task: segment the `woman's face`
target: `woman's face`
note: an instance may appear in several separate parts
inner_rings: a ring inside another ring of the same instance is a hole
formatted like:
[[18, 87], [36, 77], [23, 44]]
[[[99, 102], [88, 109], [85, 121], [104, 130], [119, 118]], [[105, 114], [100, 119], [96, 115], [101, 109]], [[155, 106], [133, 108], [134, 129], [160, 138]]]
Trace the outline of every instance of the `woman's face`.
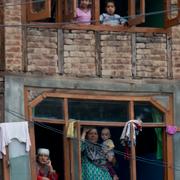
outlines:
[[87, 138], [90, 142], [95, 143], [97, 143], [98, 139], [98, 134], [97, 129], [94, 129], [90, 130], [87, 134]]
[[43, 165], [43, 164], [47, 164], [49, 157], [49, 156], [43, 154], [39, 154], [41, 155], [38, 155], [38, 162]]

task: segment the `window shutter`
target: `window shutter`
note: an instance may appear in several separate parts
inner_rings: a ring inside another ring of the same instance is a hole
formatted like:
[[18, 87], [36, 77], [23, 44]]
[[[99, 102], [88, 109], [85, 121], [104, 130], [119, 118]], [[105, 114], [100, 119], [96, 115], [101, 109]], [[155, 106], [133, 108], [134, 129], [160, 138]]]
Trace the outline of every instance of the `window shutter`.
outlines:
[[175, 1], [171, 0], [165, 0], [165, 26], [166, 28], [169, 27], [179, 24], [180, 20], [180, 0]]
[[137, 25], [142, 23], [145, 22], [145, 0], [128, 0], [128, 17], [129, 15], [128, 24], [131, 25]]
[[51, 16], [51, 0], [46, 0], [37, 2], [33, 0], [30, 0], [28, 4], [27, 5], [27, 20], [30, 21], [42, 20], [43, 19], [50, 18]]
[[64, 3], [64, 21], [67, 22], [72, 21], [76, 15], [76, 9], [78, 5], [78, 1], [76, 0], [65, 0]]

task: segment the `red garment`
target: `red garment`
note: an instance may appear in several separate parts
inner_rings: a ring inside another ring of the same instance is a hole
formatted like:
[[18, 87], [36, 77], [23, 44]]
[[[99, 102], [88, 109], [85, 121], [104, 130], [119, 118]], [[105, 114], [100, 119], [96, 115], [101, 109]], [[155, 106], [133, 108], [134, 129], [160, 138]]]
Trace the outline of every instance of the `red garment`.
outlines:
[[55, 172], [50, 172], [49, 168], [47, 167], [49, 166], [44, 166], [46, 167], [41, 168], [43, 167], [40, 168], [39, 166], [37, 169], [37, 180], [42, 180], [43, 177], [46, 177], [50, 179], [51, 180], [58, 180], [58, 174]]
[[[58, 180], [58, 176], [57, 173], [54, 173], [50, 175], [47, 177], [51, 180]], [[38, 174], [37, 179], [38, 180], [42, 180], [43, 177], [46, 177], [44, 176], [39, 176]]]
[[[58, 180], [58, 176], [57, 173], [53, 173], [53, 175], [50, 175], [48, 178], [51, 180]], [[45, 176], [37, 176], [37, 180], [43, 180], [41, 179]]]

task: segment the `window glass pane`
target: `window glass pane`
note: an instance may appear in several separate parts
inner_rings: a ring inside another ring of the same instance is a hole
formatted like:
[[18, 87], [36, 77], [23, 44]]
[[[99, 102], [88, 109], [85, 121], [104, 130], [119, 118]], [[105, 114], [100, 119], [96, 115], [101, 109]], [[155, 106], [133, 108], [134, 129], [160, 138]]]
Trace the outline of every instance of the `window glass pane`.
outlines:
[[68, 104], [69, 110], [69, 118], [74, 119], [82, 120], [99, 121], [108, 121], [112, 122], [119, 121], [123, 121], [123, 122], [128, 120], [128, 102], [107, 101], [89, 100], [69, 100]]
[[163, 163], [163, 159], [162, 148], [163, 150], [162, 135], [163, 129], [161, 128], [143, 128], [142, 133], [141, 131], [137, 137], [136, 151], [137, 157], [136, 156], [137, 172], [137, 179], [140, 180], [150, 180], [154, 179], [163, 180], [163, 170], [164, 172]]
[[39, 2], [36, 2], [32, 1], [32, 11], [35, 13], [37, 13], [45, 9], [45, 0], [43, 2], [43, 0]]
[[37, 105], [33, 109], [33, 115], [34, 117], [47, 118], [53, 118], [62, 119], [64, 118], [63, 111], [63, 99], [53, 98], [46, 98]]
[[137, 119], [139, 116], [143, 122], [153, 122], [157, 123], [159, 122], [163, 122], [163, 117], [164, 117], [162, 112], [161, 112], [150, 103], [148, 102], [136, 102], [135, 105], [134, 109], [135, 111], [135, 118]]

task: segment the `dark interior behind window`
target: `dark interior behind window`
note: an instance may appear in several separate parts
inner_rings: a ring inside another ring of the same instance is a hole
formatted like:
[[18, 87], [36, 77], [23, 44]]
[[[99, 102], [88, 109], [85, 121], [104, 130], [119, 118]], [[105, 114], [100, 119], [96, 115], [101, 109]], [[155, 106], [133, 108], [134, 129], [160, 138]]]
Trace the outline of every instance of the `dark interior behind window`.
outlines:
[[135, 115], [135, 119], [139, 118], [144, 122], [152, 122], [157, 123], [162, 122], [164, 121], [163, 117], [164, 119], [163, 113], [161, 112], [150, 103], [148, 102], [136, 102], [134, 107]]
[[128, 114], [128, 102], [124, 102], [108, 101], [88, 100], [69, 100], [68, 104], [69, 108], [69, 118], [74, 119], [81, 120], [100, 121], [119, 122], [125, 122], [129, 119]]
[[[163, 8], [164, 4], [164, 0], [145, 0], [145, 11], [147, 15], [145, 17], [145, 23], [144, 23], [138, 26], [147, 27], [155, 27], [160, 28], [164, 27], [164, 12], [163, 14], [164, 6]], [[156, 14], [154, 13], [157, 12]]]
[[46, 98], [37, 105], [33, 109], [33, 115], [34, 117], [45, 118], [50, 118], [63, 119], [64, 115], [63, 110], [63, 101], [62, 99], [54, 98]]

